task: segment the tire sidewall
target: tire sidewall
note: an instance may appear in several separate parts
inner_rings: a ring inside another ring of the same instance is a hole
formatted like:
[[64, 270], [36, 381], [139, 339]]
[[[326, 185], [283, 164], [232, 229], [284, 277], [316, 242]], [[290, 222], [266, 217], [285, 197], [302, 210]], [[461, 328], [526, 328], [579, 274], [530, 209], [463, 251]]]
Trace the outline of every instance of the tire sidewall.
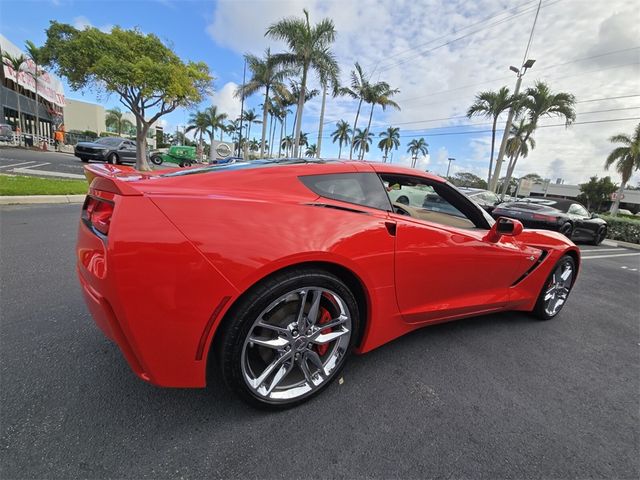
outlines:
[[[562, 234], [569, 239], [571, 239], [573, 234], [574, 228], [573, 224], [570, 222], [565, 222], [559, 229]], [[566, 232], [561, 231], [566, 228], [567, 228], [568, 225], [568, 231]]]
[[[280, 409], [292, 407], [314, 397], [326, 388], [340, 373], [357, 340], [360, 327], [359, 313], [357, 303], [353, 295], [346, 285], [336, 277], [323, 270], [288, 272], [263, 282], [247, 294], [244, 299], [230, 310], [221, 326], [223, 330], [221, 338], [217, 343], [218, 351], [218, 359], [223, 379], [229, 388], [251, 405], [267, 408]], [[246, 384], [241, 366], [244, 341], [251, 330], [256, 319], [271, 302], [286, 293], [304, 287], [321, 287], [333, 291], [344, 300], [351, 316], [351, 336], [348, 350], [327, 381], [318, 388], [288, 403], [271, 402], [254, 394]]]
[[[597, 230], [595, 234], [593, 239], [592, 244], [596, 246], [601, 244], [604, 239], [606, 238], [607, 230], [607, 226], [605, 225], [601, 225]], [[604, 232], [601, 239], [600, 237], [600, 233], [601, 231], [605, 231]]]
[[562, 256], [554, 265], [546, 279], [542, 287], [534, 308], [535, 315], [541, 320], [550, 320], [556, 317], [563, 309], [566, 304], [566, 300], [558, 312], [553, 315], [548, 315], [546, 311], [545, 312], [544, 298], [547, 288], [553, 274], [559, 265], [569, 261], [573, 269], [573, 275], [572, 282], [567, 295], [567, 300], [569, 298], [577, 277], [577, 272], [576, 263], [573, 257], [567, 254]]
[[115, 165], [119, 164], [119, 160], [117, 154], [115, 153], [110, 153], [108, 157], [107, 158], [107, 163], [114, 165]]

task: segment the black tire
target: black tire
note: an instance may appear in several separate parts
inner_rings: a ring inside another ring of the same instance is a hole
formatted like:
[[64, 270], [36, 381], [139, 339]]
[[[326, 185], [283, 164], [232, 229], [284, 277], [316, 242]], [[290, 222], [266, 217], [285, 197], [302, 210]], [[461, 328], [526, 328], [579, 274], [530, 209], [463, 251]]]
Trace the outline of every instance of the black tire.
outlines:
[[155, 156], [151, 156], [150, 160], [153, 164], [157, 165], [161, 165], [163, 162], [163, 161], [162, 157], [158, 155], [153, 155]]
[[573, 238], [572, 237], [573, 231], [574, 230], [573, 225], [571, 222], [566, 222], [560, 226], [559, 231], [562, 234], [569, 239]]
[[607, 226], [605, 225], [601, 225], [598, 229], [594, 235], [593, 239], [591, 240], [590, 244], [596, 246], [600, 245], [605, 238], [606, 238], [607, 232]]
[[86, 163], [90, 162], [89, 161], [89, 159], [85, 157], [82, 157], [80, 158], [81, 162]]
[[[577, 272], [574, 258], [570, 255], [565, 255], [559, 259], [543, 286], [536, 302], [536, 304], [532, 313], [540, 320], [550, 320], [559, 314], [569, 296], [575, 280]], [[554, 313], [550, 313], [547, 308], [546, 294], [548, 293], [553, 282], [554, 272], [557, 275], [558, 270], [562, 270], [563, 266], [569, 266], [572, 270], [572, 276], [568, 283], [566, 296], [563, 302], [558, 309]]]
[[[218, 367], [225, 384], [244, 401], [254, 407], [274, 409], [290, 408], [308, 400], [324, 390], [340, 373], [357, 340], [360, 329], [359, 313], [357, 303], [351, 291], [339, 278], [325, 271], [316, 269], [296, 269], [282, 272], [266, 279], [254, 287], [230, 310], [221, 326], [221, 331], [212, 346], [215, 351]], [[254, 322], [263, 311], [274, 301], [287, 293], [305, 287], [317, 287], [329, 289], [341, 297], [344, 301], [351, 317], [351, 329], [348, 347], [334, 369], [322, 384], [305, 394], [290, 400], [270, 401], [254, 393], [246, 383], [242, 369], [244, 343], [253, 328]]]
[[121, 163], [119, 158], [117, 154], [116, 153], [112, 153], [108, 155], [107, 159], [107, 163], [111, 164], [116, 165]]

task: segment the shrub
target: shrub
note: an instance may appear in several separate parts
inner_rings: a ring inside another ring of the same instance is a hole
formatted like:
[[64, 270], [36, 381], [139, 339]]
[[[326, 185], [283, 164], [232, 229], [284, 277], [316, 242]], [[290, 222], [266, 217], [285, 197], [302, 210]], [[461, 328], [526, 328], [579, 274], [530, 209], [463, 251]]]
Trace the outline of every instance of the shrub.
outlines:
[[600, 216], [607, 222], [608, 228], [608, 233], [607, 238], [611, 239], [640, 244], [640, 218], [636, 218], [628, 216], [616, 216], [616, 217], [605, 215]]

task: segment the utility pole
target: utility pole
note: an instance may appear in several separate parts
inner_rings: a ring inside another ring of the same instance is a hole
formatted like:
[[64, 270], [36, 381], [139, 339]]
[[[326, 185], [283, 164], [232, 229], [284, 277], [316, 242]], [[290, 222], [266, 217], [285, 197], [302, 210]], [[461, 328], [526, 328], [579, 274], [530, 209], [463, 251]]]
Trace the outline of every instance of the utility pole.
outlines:
[[[240, 154], [242, 147], [242, 134], [244, 115], [244, 92], [241, 97], [241, 102], [240, 123], [238, 143], [238, 157], [242, 156]], [[244, 61], [243, 72], [243, 88], [246, 82], [246, 57]]]
[[452, 157], [448, 158], [448, 166], [446, 176], [447, 180], [449, 177], [451, 162], [456, 160], [454, 159], [456, 158], [450, 158]]

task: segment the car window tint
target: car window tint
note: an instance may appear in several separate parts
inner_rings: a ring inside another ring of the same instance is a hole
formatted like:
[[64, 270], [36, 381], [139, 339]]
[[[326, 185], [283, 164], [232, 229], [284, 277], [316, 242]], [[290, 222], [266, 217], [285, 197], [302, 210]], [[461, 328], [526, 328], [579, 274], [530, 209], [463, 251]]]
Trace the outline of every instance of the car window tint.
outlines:
[[588, 216], [588, 212], [587, 211], [582, 205], [573, 203], [575, 204], [571, 204], [571, 205], [568, 210], [568, 213], [583, 216]]
[[299, 178], [309, 189], [321, 196], [332, 199], [384, 210], [390, 210], [391, 206], [379, 177], [375, 174], [371, 173], [346, 173], [344, 174], [330, 174], [303, 176]]

